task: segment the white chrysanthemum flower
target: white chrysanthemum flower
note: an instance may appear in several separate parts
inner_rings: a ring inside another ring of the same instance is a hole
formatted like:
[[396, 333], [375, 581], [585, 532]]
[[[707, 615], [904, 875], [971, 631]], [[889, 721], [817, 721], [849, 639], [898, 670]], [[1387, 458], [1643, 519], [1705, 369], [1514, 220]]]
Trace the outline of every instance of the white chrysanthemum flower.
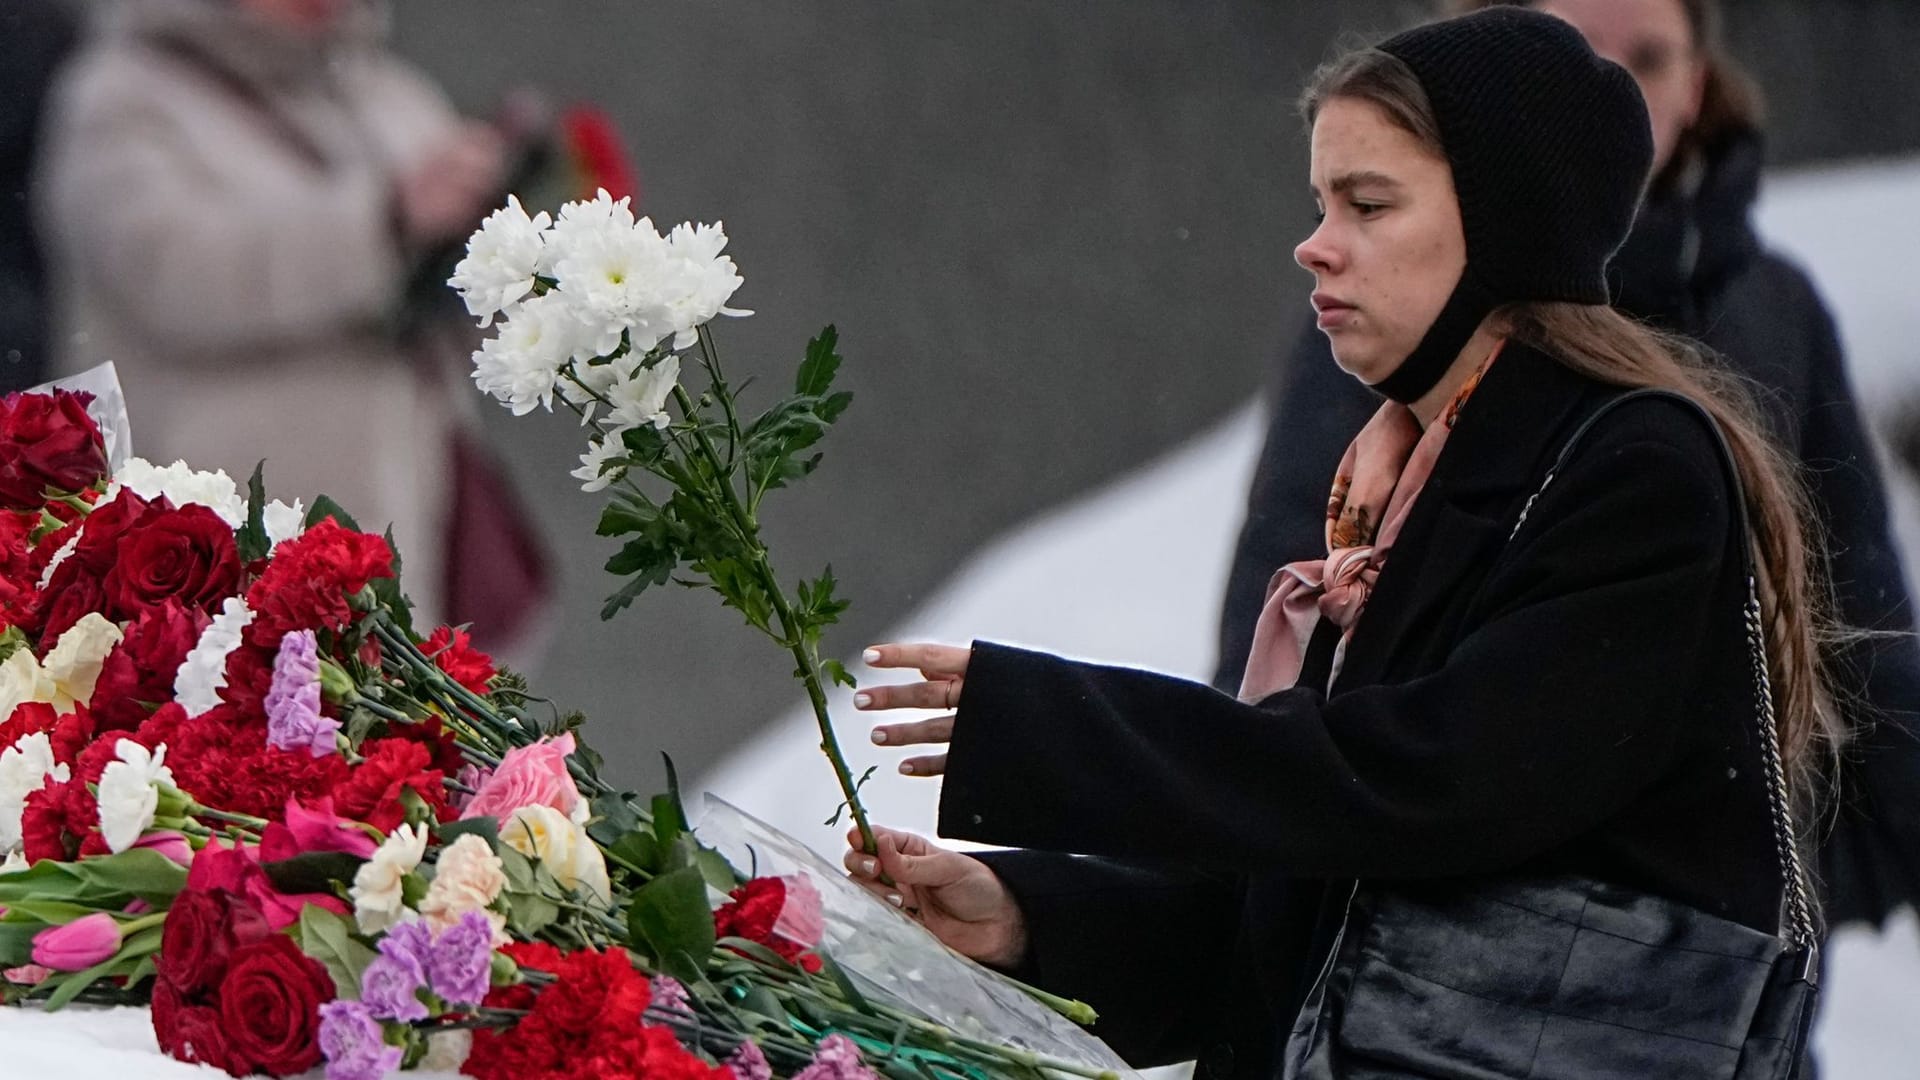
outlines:
[[48, 676], [30, 648], [19, 647], [0, 666], [0, 711], [0, 718], [10, 718], [19, 705], [29, 702], [53, 703], [58, 693], [52, 679]]
[[153, 823], [159, 796], [157, 784], [174, 785], [173, 773], [164, 763], [166, 746], [162, 744], [150, 752], [139, 743], [123, 738], [115, 746], [117, 760], [106, 765], [96, 789], [102, 835], [112, 852], [118, 854], [134, 846]]
[[219, 691], [226, 686], [225, 672], [228, 656], [242, 643], [242, 632], [254, 616], [241, 597], [230, 597], [224, 601], [222, 610], [202, 632], [197, 642], [177, 669], [173, 685], [175, 699], [190, 716], [199, 716], [220, 704]]
[[164, 496], [177, 507], [196, 503], [212, 510], [225, 522], [236, 529], [244, 525], [246, 518], [246, 503], [235, 482], [223, 471], [201, 472], [179, 459], [166, 467], [157, 467], [144, 459], [130, 458], [115, 474], [106, 494], [106, 502], [116, 498], [121, 490], [131, 490], [148, 500]]
[[363, 934], [376, 934], [419, 916], [404, 903], [404, 879], [417, 868], [424, 857], [428, 836], [427, 827], [402, 824], [396, 828], [378, 848], [371, 859], [359, 867], [349, 891], [358, 927]]
[[637, 369], [630, 377], [616, 382], [606, 390], [604, 395], [612, 407], [604, 421], [615, 432], [646, 426], [662, 429], [671, 421], [665, 405], [677, 382], [680, 370], [679, 357], [669, 354], [650, 368]]
[[671, 331], [669, 301], [678, 291], [674, 284], [679, 275], [666, 240], [658, 235], [649, 219], [642, 219], [631, 227], [583, 231], [572, 241], [570, 249], [556, 261], [555, 272], [559, 295], [567, 299], [578, 318], [587, 326], [586, 342], [589, 355], [605, 355], [617, 348], [624, 332], [635, 354], [644, 354]]
[[480, 320], [480, 326], [490, 326], [495, 315], [508, 309], [533, 291], [535, 274], [544, 253], [546, 231], [552, 222], [546, 211], [529, 218], [516, 196], [509, 195], [505, 207], [494, 211], [470, 237], [466, 255], [457, 265], [448, 283], [461, 294], [469, 312]]
[[50, 776], [57, 784], [70, 780], [69, 767], [55, 761], [49, 736], [42, 731], [21, 737], [13, 746], [0, 751], [0, 853], [14, 853], [22, 843], [21, 824], [27, 797], [42, 788]]
[[581, 466], [571, 472], [571, 476], [582, 481], [581, 491], [589, 493], [599, 492], [620, 479], [627, 472], [624, 466], [607, 467], [607, 463], [621, 457], [626, 450], [616, 432], [590, 441], [588, 451], [580, 456]]
[[83, 704], [91, 700], [104, 660], [125, 635], [116, 624], [97, 612], [88, 612], [63, 633], [43, 661], [44, 674], [53, 683], [54, 693], [52, 702], [57, 712], [63, 715], [73, 711], [76, 703]]
[[262, 511], [263, 524], [271, 549], [286, 541], [298, 538], [304, 531], [305, 510], [300, 500], [296, 499], [291, 506], [277, 499], [271, 501]]
[[537, 406], [552, 410], [552, 397], [561, 368], [573, 357], [584, 330], [564, 299], [553, 293], [531, 299], [515, 308], [495, 338], [484, 341], [481, 349], [473, 354], [475, 369], [471, 375], [479, 389], [505, 404], [516, 415], [525, 415]]
[[606, 189], [600, 188], [593, 200], [570, 202], [562, 206], [545, 238], [542, 255], [536, 266], [536, 272], [552, 275], [558, 263], [576, 250], [583, 240], [631, 231], [635, 224], [628, 196], [615, 201]]
[[753, 314], [748, 310], [728, 307], [726, 303], [744, 282], [731, 258], [722, 254], [727, 242], [723, 224], [716, 221], [713, 225], [684, 223], [674, 227], [667, 241], [675, 267], [675, 293], [668, 302], [670, 324], [675, 336], [673, 348], [683, 350], [696, 342], [696, 328], [719, 315], [742, 317]]

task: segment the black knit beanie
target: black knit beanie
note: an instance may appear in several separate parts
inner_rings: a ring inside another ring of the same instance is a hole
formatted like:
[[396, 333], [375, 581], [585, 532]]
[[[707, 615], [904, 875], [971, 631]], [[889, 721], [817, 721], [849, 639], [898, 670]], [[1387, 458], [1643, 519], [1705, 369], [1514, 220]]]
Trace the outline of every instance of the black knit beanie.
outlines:
[[1404, 404], [1417, 400], [1436, 385], [1487, 314], [1503, 303], [1532, 300], [1607, 304], [1606, 264], [1627, 237], [1651, 167], [1653, 148], [1648, 112], [1634, 80], [1622, 67], [1599, 58], [1568, 22], [1524, 8], [1500, 6], [1409, 30], [1377, 46], [1410, 67], [1431, 101], [1458, 195], [1466, 242], [1466, 269], [1453, 294], [1414, 352], [1375, 389]]

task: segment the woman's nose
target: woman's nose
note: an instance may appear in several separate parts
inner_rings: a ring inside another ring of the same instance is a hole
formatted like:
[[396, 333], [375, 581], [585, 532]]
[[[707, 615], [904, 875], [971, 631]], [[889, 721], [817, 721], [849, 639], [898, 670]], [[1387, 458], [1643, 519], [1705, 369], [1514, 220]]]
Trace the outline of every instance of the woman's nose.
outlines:
[[1340, 258], [1337, 247], [1329, 235], [1328, 223], [1323, 220], [1308, 237], [1295, 248], [1294, 255], [1296, 263], [1305, 269], [1317, 274], [1338, 272]]

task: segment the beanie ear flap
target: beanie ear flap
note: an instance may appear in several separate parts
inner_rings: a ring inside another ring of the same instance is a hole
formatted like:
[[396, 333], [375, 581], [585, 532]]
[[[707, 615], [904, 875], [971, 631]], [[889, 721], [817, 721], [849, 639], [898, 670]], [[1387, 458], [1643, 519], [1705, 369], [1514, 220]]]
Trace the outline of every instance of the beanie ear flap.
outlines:
[[1423, 397], [1439, 383], [1485, 319], [1501, 302], [1485, 284], [1469, 262], [1454, 290], [1418, 345], [1396, 369], [1372, 388], [1394, 401], [1409, 405]]

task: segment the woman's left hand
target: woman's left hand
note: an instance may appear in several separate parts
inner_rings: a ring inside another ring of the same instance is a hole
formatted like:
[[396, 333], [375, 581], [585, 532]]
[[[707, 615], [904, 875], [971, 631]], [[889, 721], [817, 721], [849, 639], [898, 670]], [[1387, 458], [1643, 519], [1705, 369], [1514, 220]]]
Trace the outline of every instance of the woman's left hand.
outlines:
[[[971, 652], [968, 648], [925, 643], [898, 643], [873, 646], [862, 655], [871, 668], [917, 670], [924, 681], [864, 688], [854, 696], [855, 707], [864, 710], [909, 709], [953, 710], [959, 705]], [[952, 739], [954, 716], [950, 713], [930, 720], [879, 725], [872, 730], [872, 742], [883, 746], [944, 745]], [[943, 753], [908, 758], [899, 765], [899, 772], [913, 776], [937, 776], [945, 773], [947, 756]]]

